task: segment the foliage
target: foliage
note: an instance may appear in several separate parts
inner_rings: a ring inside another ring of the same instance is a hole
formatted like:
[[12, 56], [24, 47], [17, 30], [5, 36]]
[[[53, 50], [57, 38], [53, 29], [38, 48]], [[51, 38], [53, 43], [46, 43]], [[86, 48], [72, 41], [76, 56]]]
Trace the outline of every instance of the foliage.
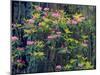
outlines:
[[88, 18], [82, 13], [77, 11], [71, 14], [68, 13], [62, 9], [63, 10], [54, 10], [46, 7], [44, 8], [34, 4], [31, 7], [32, 17], [30, 18], [23, 18], [23, 24], [16, 21], [16, 23], [12, 24], [12, 39], [11, 37], [12, 43], [12, 65], [13, 65], [12, 69], [17, 73], [29, 73], [34, 72], [32, 73], [41, 72], [48, 72], [74, 70], [90, 69], [94, 69], [95, 67], [95, 43], [96, 34], [95, 36], [96, 29], [95, 31], [95, 25], [94, 21], [90, 18]]

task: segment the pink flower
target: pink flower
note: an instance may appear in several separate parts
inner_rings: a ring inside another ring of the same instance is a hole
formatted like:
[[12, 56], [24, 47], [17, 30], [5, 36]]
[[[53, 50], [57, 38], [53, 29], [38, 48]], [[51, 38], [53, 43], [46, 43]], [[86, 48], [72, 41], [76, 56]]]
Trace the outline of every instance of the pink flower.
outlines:
[[19, 63], [23, 60], [20, 59], [18, 59], [17, 62]]
[[61, 32], [56, 32], [57, 35], [61, 35]]
[[23, 60], [20, 62], [24, 64], [26, 62]]
[[34, 43], [34, 41], [27, 41], [27, 45], [33, 45]]
[[62, 68], [61, 65], [57, 65], [56, 67], [56, 71], [61, 71]]
[[85, 20], [86, 18], [84, 16], [80, 16], [80, 17], [76, 19], [76, 18], [73, 19], [79, 23]]
[[57, 34], [56, 37], [60, 37], [61, 36], [61, 32], [59, 31], [55, 33]]
[[48, 11], [50, 9], [48, 8], [44, 8], [44, 11]]
[[42, 23], [40, 23], [37, 25], [41, 27], [42, 25]]
[[61, 15], [57, 12], [53, 12], [52, 15], [52, 17], [59, 17]]
[[11, 39], [13, 41], [17, 41], [18, 39], [18, 37], [16, 36], [12, 36]]
[[48, 16], [48, 13], [46, 12], [43, 14], [46, 16]]
[[22, 50], [20, 51], [24, 50], [24, 48], [18, 47], [17, 50]]
[[75, 25], [79, 23], [75, 20], [71, 20], [71, 22], [74, 26]]
[[29, 24], [33, 24], [34, 22], [34, 20], [33, 19], [29, 19], [28, 22]]
[[39, 6], [35, 6], [35, 8], [37, 11], [41, 11], [42, 9], [43, 8]]
[[53, 36], [48, 36], [48, 39], [53, 39]]
[[42, 19], [45, 19], [46, 17], [47, 16], [42, 16]]
[[49, 38], [47, 39], [53, 39], [57, 37], [55, 35], [51, 35], [47, 37]]
[[85, 17], [81, 17], [77, 19], [77, 22], [81, 22], [86, 19], [85, 18]]
[[24, 65], [25, 61], [24, 60], [18, 59], [17, 62], [19, 63], [23, 63]]
[[50, 35], [46, 38], [50, 39], [54, 39], [61, 36], [62, 35]]
[[37, 18], [34, 16], [32, 16], [32, 19], [35, 20]]

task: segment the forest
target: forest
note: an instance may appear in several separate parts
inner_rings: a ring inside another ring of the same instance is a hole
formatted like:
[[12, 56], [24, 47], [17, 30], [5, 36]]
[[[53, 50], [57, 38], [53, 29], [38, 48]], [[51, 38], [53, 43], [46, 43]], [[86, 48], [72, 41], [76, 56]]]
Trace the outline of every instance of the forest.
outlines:
[[37, 73], [51, 72], [70, 71], [83, 70], [87, 70], [96, 69], [96, 6], [82, 5], [66, 4], [50, 3], [36, 2], [12, 1], [12, 5], [11, 16], [12, 16], [11, 23], [11, 63], [12, 69], [11, 67], [12, 73], [12, 75], [17, 74]]

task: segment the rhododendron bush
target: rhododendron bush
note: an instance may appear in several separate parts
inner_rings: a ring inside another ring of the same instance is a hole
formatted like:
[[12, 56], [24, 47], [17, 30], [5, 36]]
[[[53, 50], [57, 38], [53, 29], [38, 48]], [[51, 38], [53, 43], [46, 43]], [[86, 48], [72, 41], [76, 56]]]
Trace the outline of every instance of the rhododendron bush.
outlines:
[[[66, 71], [77, 70], [82, 70], [95, 69], [96, 67], [96, 41], [96, 32], [95, 13], [95, 6], [89, 6], [73, 5], [69, 5], [65, 4], [65, 7], [61, 9], [56, 7], [44, 6], [42, 6], [49, 3], [44, 3], [26, 2], [18, 2], [18, 1], [12, 2], [15, 7], [12, 7], [13, 13], [12, 11], [12, 16], [13, 18], [11, 27], [12, 31], [11, 36], [11, 44], [12, 48], [11, 53], [12, 72], [13, 74], [26, 73], [33, 73], [52, 72]], [[80, 11], [73, 7], [79, 7], [79, 6], [84, 8], [86, 9], [87, 8], [88, 13], [84, 12], [87, 11], [82, 9]], [[24, 10], [22, 11], [31, 10], [27, 12], [30, 14], [24, 15], [21, 11]], [[20, 11], [18, 12], [14, 13], [15, 9], [18, 10]], [[26, 8], [21, 7], [25, 4], [26, 6]], [[30, 3], [28, 9], [27, 3]], [[16, 14], [18, 18], [14, 17]], [[56, 4], [56, 6], [59, 6], [59, 4]], [[27, 18], [26, 16], [31, 16]]]

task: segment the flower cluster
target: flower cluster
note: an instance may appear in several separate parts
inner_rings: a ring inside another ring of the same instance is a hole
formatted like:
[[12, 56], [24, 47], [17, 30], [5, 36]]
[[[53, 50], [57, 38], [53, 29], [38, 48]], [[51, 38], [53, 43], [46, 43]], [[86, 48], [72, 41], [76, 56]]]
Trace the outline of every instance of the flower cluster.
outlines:
[[13, 41], [17, 41], [18, 39], [18, 37], [16, 36], [12, 36], [11, 39]]
[[34, 43], [34, 41], [27, 41], [27, 45], [33, 45]]
[[70, 24], [75, 25], [85, 20], [86, 18], [81, 14], [77, 14], [77, 12], [74, 16], [73, 14], [73, 19], [69, 19], [67, 20], [67, 24]]

